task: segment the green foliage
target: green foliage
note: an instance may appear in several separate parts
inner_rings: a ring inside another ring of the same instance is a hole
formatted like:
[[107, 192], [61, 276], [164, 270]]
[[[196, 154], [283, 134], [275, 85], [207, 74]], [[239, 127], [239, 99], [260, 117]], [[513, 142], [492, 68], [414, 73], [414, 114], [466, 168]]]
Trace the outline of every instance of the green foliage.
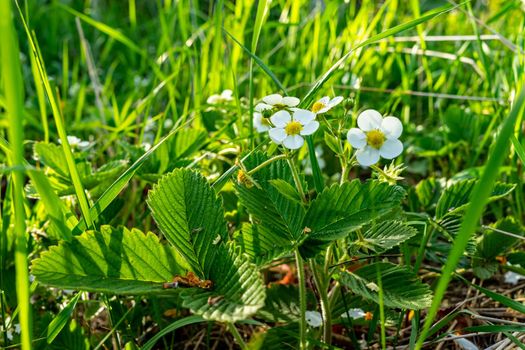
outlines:
[[[477, 182], [476, 180], [461, 180], [446, 188], [442, 194], [437, 204], [436, 213], [436, 218], [440, 219], [447, 215], [451, 215], [459, 212], [465, 209], [468, 204], [473, 189]], [[504, 197], [510, 193], [515, 187], [515, 185], [502, 183], [496, 183], [490, 194], [488, 200], [491, 201]]]
[[263, 282], [258, 272], [257, 266], [249, 261], [243, 254], [236, 252], [234, 248], [227, 249], [222, 246], [218, 250], [217, 257], [210, 273], [210, 278], [214, 283], [212, 290], [208, 290], [193, 288], [183, 290], [180, 295], [183, 300], [183, 306], [188, 308], [193, 312], [200, 315], [205, 319], [226, 322], [234, 322], [248, 318], [257, 312], [264, 304], [266, 294]]
[[[302, 220], [305, 215], [305, 211], [301, 203], [289, 198], [291, 195], [289, 190], [283, 192], [282, 182], [278, 181], [270, 181], [279, 179], [289, 183], [293, 183], [293, 178], [288, 165], [284, 160], [278, 160], [254, 173], [251, 177], [255, 180], [256, 184], [249, 188], [244, 184], [237, 183], [235, 187], [239, 197], [240, 202], [248, 211], [253, 217], [252, 221], [258, 225], [262, 225], [268, 229], [271, 233], [287, 239], [292, 244], [301, 239], [303, 229]], [[256, 152], [244, 162], [247, 170], [253, 169], [269, 159], [260, 152]]]
[[284, 237], [279, 235], [274, 231], [263, 225], [255, 225], [247, 223], [244, 223], [239, 231], [234, 235], [235, 244], [244, 253], [254, 262], [258, 265], [265, 265], [270, 263], [276, 259], [288, 254], [290, 254], [291, 246], [290, 242]]
[[390, 263], [373, 263], [360, 268], [353, 272], [345, 272], [341, 273], [341, 283], [352, 290], [353, 292], [377, 303], [379, 302], [378, 273], [381, 277], [381, 282], [384, 300], [384, 305], [388, 307], [419, 310], [429, 306], [432, 299], [432, 294], [428, 286], [420, 282], [414, 274], [405, 267], [401, 267]]
[[373, 225], [364, 232], [360, 238], [352, 242], [349, 248], [351, 251], [353, 247], [360, 248], [369, 249], [377, 253], [381, 253], [390, 249], [400, 244], [416, 235], [418, 230], [401, 222], [397, 221], [384, 221], [374, 225]]
[[226, 240], [227, 235], [222, 206], [220, 201], [203, 176], [195, 172], [182, 169], [178, 169], [162, 178], [149, 194], [148, 202], [155, 220], [164, 235], [187, 261], [193, 271], [202, 278], [210, 275], [210, 270], [214, 263], [217, 252], [217, 246]]
[[163, 289], [163, 283], [172, 281], [173, 276], [185, 273], [187, 266], [174, 248], [161, 244], [156, 236], [151, 233], [145, 234], [135, 229], [129, 230], [121, 227], [116, 229], [108, 226], [102, 226], [100, 232], [90, 231], [76, 237], [70, 242], [62, 242], [57, 246], [53, 246], [32, 263], [32, 273], [40, 283], [50, 286], [66, 289], [71, 289], [129, 295], [156, 294], [173, 295], [174, 289]]
[[307, 227], [310, 231], [301, 247], [302, 253], [308, 256], [314, 255], [323, 247], [331, 241], [344, 237], [349, 233], [379, 218], [383, 215], [398, 207], [406, 192], [400, 186], [391, 186], [386, 183], [375, 181], [368, 181], [362, 184], [358, 179], [354, 181], [340, 185], [333, 185], [322, 192], [311, 204], [306, 214], [302, 227]]
[[[504, 255], [513, 245], [519, 241], [518, 237], [524, 235], [523, 227], [512, 217], [506, 217], [499, 220], [491, 226], [495, 229], [484, 231], [477, 243], [475, 256], [474, 254], [472, 263], [475, 274], [479, 277], [485, 279], [490, 278], [498, 269], [500, 263], [496, 259], [499, 255]], [[504, 234], [509, 233], [510, 235]]]

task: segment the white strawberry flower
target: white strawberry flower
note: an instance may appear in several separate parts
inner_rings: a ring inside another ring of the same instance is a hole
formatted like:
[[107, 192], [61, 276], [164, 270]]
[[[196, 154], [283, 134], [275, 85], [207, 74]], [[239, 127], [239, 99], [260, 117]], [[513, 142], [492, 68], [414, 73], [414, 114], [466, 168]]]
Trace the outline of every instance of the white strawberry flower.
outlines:
[[325, 113], [343, 101], [343, 97], [341, 96], [337, 96], [332, 99], [331, 100], [329, 96], [324, 96], [324, 97], [317, 101], [313, 104], [311, 109], [313, 113], [320, 114]]
[[306, 323], [310, 326], [314, 328], [319, 328], [322, 324], [322, 318], [321, 314], [317, 311], [311, 311], [309, 310], [305, 312], [305, 317]]
[[214, 94], [208, 97], [207, 102], [209, 104], [222, 104], [233, 101], [233, 94], [232, 90], [228, 89], [226, 89], [220, 94]]
[[269, 130], [269, 136], [275, 143], [284, 145], [284, 147], [294, 150], [303, 146], [304, 142], [303, 136], [313, 134], [319, 127], [319, 122], [314, 119], [316, 115], [312, 112], [307, 110], [296, 108], [291, 108], [290, 112], [286, 110], [281, 110], [272, 115], [270, 119], [274, 127]]
[[359, 164], [363, 166], [370, 166], [375, 164], [379, 161], [380, 157], [387, 159], [392, 159], [400, 155], [403, 150], [403, 144], [397, 139], [401, 136], [403, 129], [402, 124], [398, 118], [391, 116], [383, 117], [378, 111], [370, 109], [364, 111], [358, 116], [357, 123], [359, 128], [353, 128], [348, 131], [347, 138], [349, 143], [356, 149], [356, 158]]
[[254, 112], [253, 117], [253, 124], [256, 129], [259, 133], [264, 132], [270, 130], [271, 126], [269, 119], [264, 117], [261, 112]]

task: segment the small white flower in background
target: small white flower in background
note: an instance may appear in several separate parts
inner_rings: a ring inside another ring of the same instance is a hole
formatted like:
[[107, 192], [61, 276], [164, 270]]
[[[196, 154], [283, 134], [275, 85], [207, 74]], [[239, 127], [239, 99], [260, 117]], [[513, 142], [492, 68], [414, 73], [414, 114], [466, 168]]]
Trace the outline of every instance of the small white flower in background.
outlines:
[[317, 311], [306, 311], [305, 314], [305, 319], [308, 325], [314, 328], [319, 328], [322, 324], [322, 318], [321, 314]]
[[403, 150], [403, 144], [397, 139], [401, 136], [403, 129], [402, 124], [398, 118], [390, 116], [383, 118], [379, 112], [371, 109], [363, 111], [358, 117], [357, 122], [359, 128], [353, 128], [348, 131], [347, 138], [349, 143], [356, 149], [356, 158], [359, 164], [363, 166], [368, 166], [376, 164], [381, 157], [387, 159], [392, 159], [400, 155]]
[[504, 278], [505, 283], [515, 285], [522, 279], [525, 279], [525, 276], [519, 274], [512, 271], [509, 271], [505, 273]]
[[271, 124], [269, 118], [274, 114], [278, 112], [283, 110], [290, 109], [296, 106], [300, 103], [299, 99], [295, 97], [284, 97], [279, 94], [272, 94], [267, 96], [262, 99], [263, 102], [258, 103], [254, 108], [253, 121], [254, 126], [258, 132], [263, 132], [267, 131], [271, 129]]
[[141, 144], [142, 147], [146, 152], [150, 150], [152, 146], [150, 143], [146, 142], [145, 142]]
[[329, 96], [324, 96], [324, 97], [317, 101], [313, 104], [311, 109], [313, 113], [320, 114], [325, 113], [343, 101], [343, 97], [341, 96], [337, 96], [332, 99], [331, 100]]
[[[69, 145], [74, 148], [84, 149], [90, 146], [92, 144], [88, 141], [83, 141], [79, 138], [75, 136], [72, 136], [68, 135], [67, 138]], [[58, 141], [61, 145], [61, 139], [60, 139]]]
[[269, 119], [264, 117], [261, 113], [256, 111], [253, 115], [253, 124], [257, 131], [261, 133], [270, 130], [271, 126]]
[[366, 313], [361, 309], [357, 308], [354, 308], [350, 309], [346, 312], [342, 314], [341, 313], [341, 318], [347, 318], [349, 317], [353, 319], [357, 319], [365, 317]]
[[479, 348], [473, 343], [467, 339], [463, 338], [455, 338], [454, 341], [462, 350], [479, 350]]
[[209, 104], [222, 104], [233, 101], [233, 94], [232, 90], [226, 89], [220, 95], [218, 94], [214, 94], [208, 97], [207, 102]]
[[275, 143], [284, 145], [285, 147], [293, 150], [298, 149], [304, 145], [304, 136], [312, 134], [319, 128], [319, 122], [315, 121], [315, 113], [302, 109], [290, 108], [291, 113], [286, 110], [281, 110], [272, 115], [270, 119], [272, 123], [275, 127], [269, 130], [269, 136]]
[[265, 110], [274, 110], [272, 109], [280, 110], [286, 108], [290, 108], [295, 107], [301, 102], [297, 97], [283, 96], [279, 94], [272, 94], [263, 98], [261, 103], [260, 103], [255, 106], [255, 110], [259, 112], [263, 112]]

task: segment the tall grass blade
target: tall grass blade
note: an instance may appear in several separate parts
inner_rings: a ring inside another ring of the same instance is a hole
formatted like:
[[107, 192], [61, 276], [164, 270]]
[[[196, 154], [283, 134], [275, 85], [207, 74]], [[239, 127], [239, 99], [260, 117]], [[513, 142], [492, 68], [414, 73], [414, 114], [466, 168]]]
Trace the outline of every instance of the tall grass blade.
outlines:
[[434, 319], [438, 312], [447, 287], [453, 273], [459, 261], [463, 254], [471, 236], [479, 224], [479, 220], [498, 176], [500, 167], [505, 159], [502, 155], [507, 154], [508, 149], [511, 137], [514, 131], [515, 124], [518, 117], [523, 111], [525, 100], [525, 88], [522, 88], [520, 93], [509, 115], [503, 125], [485, 166], [481, 178], [474, 188], [470, 199], [470, 203], [465, 214], [458, 234], [454, 242], [446, 263], [442, 271], [441, 277], [436, 288], [434, 299], [427, 315], [423, 329], [416, 345], [416, 350], [421, 349]]
[[38, 69], [40, 80], [43, 85], [49, 101], [57, 130], [59, 135], [70, 175], [83, 217], [86, 222], [87, 227], [93, 227], [93, 222], [89, 210], [89, 203], [77, 169], [73, 153], [68, 141], [62, 113], [59, 107], [60, 104], [54, 90], [49, 81], [36, 39], [34, 39], [24, 18], [20, 9], [18, 8], [20, 15], [27, 37], [30, 48], [30, 54], [34, 57], [36, 65]]
[[[0, 1], [0, 33], [2, 33], [2, 40], [0, 45], [1, 76], [3, 84], [3, 91], [8, 119], [8, 133], [11, 144], [11, 153], [9, 159], [10, 166], [19, 167], [24, 165], [24, 145], [23, 123], [24, 109], [22, 72], [17, 39], [13, 21], [13, 14], [11, 10], [11, 1]], [[28, 237], [26, 233], [24, 199], [24, 172], [19, 168], [13, 172], [12, 177], [13, 185], [12, 189], [14, 217], [14, 231], [16, 236], [15, 251], [16, 287], [18, 306], [20, 311], [19, 318], [21, 329], [21, 343], [23, 350], [31, 350], [32, 332], [32, 312], [30, 302], [30, 296], [28, 262]]]

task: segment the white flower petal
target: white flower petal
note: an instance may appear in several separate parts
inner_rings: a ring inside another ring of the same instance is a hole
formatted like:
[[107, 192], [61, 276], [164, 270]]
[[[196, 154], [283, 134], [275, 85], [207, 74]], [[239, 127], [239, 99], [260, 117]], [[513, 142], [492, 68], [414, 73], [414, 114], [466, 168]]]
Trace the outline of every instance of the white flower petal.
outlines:
[[344, 98], [341, 96], [337, 96], [335, 97], [327, 104], [331, 107], [333, 107], [337, 105], [342, 102]]
[[271, 105], [264, 103], [258, 103], [254, 108], [255, 111], [260, 112], [264, 111], [265, 110], [271, 110], [273, 107]]
[[357, 121], [358, 127], [364, 131], [369, 131], [375, 129], [380, 129], [382, 120], [381, 114], [377, 111], [372, 109], [368, 109], [359, 114]]
[[358, 308], [354, 308], [350, 309], [346, 312], [340, 315], [342, 316], [339, 317], [343, 318], [347, 318], [349, 317], [353, 319], [357, 319], [361, 318], [365, 316], [365, 312], [362, 309]]
[[293, 113], [293, 119], [300, 122], [303, 126], [314, 120], [316, 116], [316, 114], [310, 111], [304, 109], [294, 108], [292, 109]]
[[403, 145], [399, 140], [395, 139], [387, 139], [383, 144], [380, 149], [379, 151], [381, 156], [382, 157], [386, 159], [392, 159], [398, 156], [402, 153], [403, 149]]
[[390, 116], [386, 116], [382, 121], [381, 125], [381, 129], [385, 135], [387, 139], [396, 139], [400, 137], [402, 133], [403, 129], [401, 122], [398, 118]]
[[289, 112], [284, 110], [280, 110], [274, 114], [270, 117], [271, 122], [277, 127], [280, 128], [284, 128], [291, 120], [291, 116]]
[[300, 102], [300, 100], [296, 97], [291, 97], [287, 96], [282, 99], [282, 104], [283, 104], [289, 107], [293, 107], [297, 106]]
[[320, 327], [322, 324], [322, 318], [321, 314], [317, 311], [306, 311], [305, 314], [305, 319], [308, 325], [315, 328]]
[[325, 113], [331, 109], [331, 107], [327, 106], [324, 107], [317, 112], [317, 114], [320, 114]]
[[280, 144], [287, 138], [287, 135], [284, 129], [282, 128], [273, 128], [269, 130], [269, 135], [273, 142]]
[[300, 132], [301, 135], [310, 135], [314, 133], [319, 127], [319, 122], [314, 120], [303, 126], [303, 128]]
[[263, 101], [264, 102], [270, 105], [274, 105], [282, 103], [283, 97], [279, 94], [272, 94], [267, 96], [262, 99]]
[[293, 150], [298, 149], [302, 147], [304, 143], [304, 140], [302, 136], [298, 135], [289, 135], [284, 139], [283, 144], [286, 147]]
[[366, 134], [360, 129], [356, 128], [352, 128], [348, 131], [347, 135], [347, 139], [350, 144], [353, 148], [359, 149], [363, 148], [366, 144]]
[[220, 102], [221, 96], [219, 95], [215, 94], [210, 96], [209, 96], [206, 102], [209, 104], [216, 104], [219, 100]]
[[328, 105], [330, 101], [330, 100], [329, 96], [325, 96], [323, 97], [319, 100], [316, 102], [321, 103], [324, 105]]
[[368, 146], [365, 146], [364, 148], [357, 150], [355, 154], [357, 160], [360, 165], [365, 166], [369, 166], [377, 163], [378, 162], [380, 157], [379, 150], [376, 149]]
[[231, 100], [233, 95], [233, 94], [232, 90], [228, 89], [224, 90], [221, 94], [221, 97], [227, 100]]
[[270, 128], [270, 126], [266, 124], [263, 124], [263, 118], [261, 114], [257, 112], [256, 111], [253, 115], [253, 124], [257, 131], [260, 132], [264, 132], [269, 130]]

